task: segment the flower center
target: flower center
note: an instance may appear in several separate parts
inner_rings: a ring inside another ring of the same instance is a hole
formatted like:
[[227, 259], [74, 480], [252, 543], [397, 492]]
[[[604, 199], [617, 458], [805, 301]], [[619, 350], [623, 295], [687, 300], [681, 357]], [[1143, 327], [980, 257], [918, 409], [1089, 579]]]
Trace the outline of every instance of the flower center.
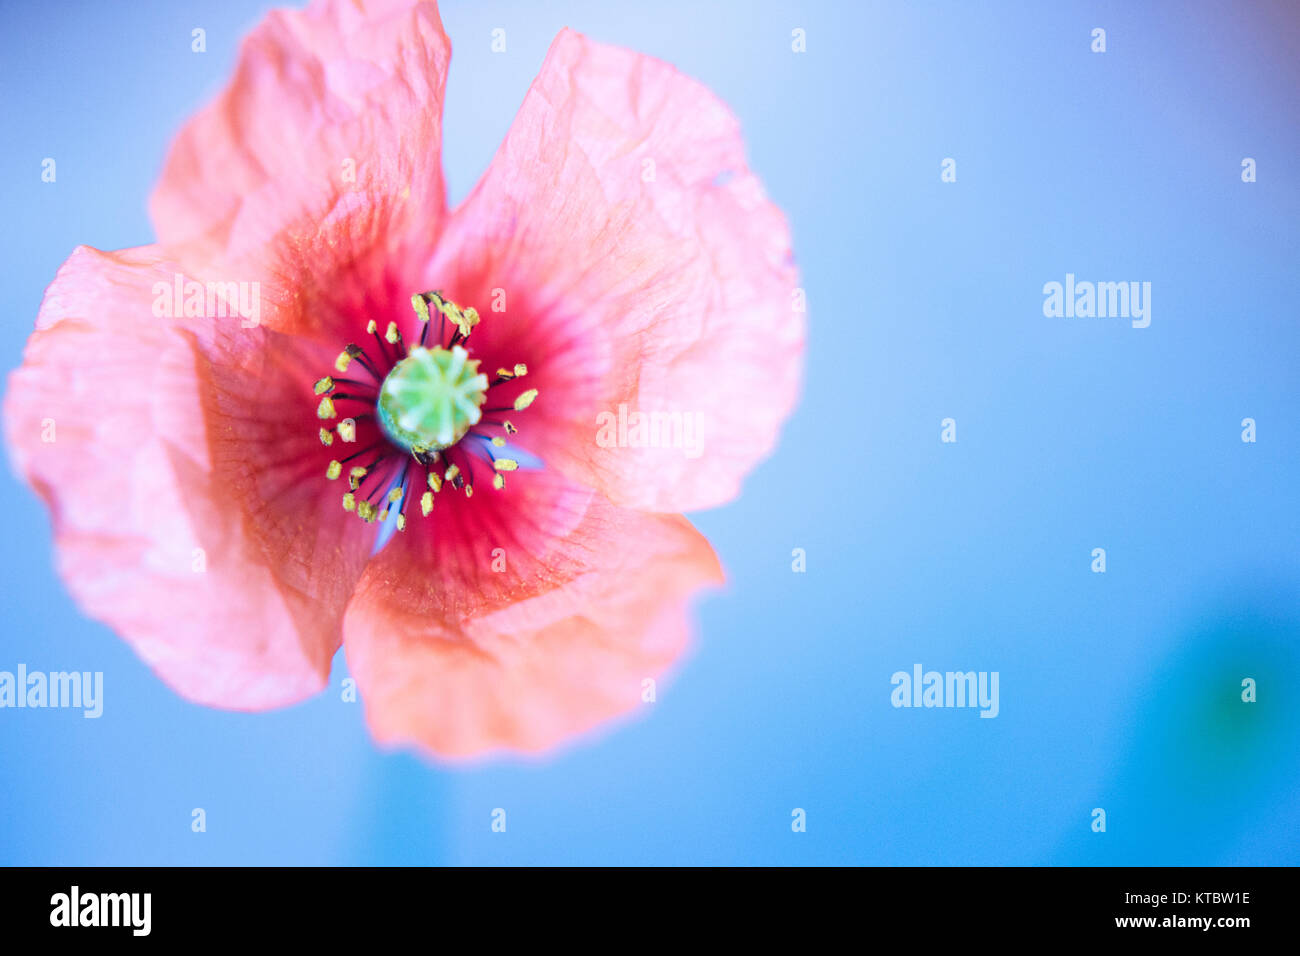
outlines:
[[378, 420], [385, 433], [396, 444], [409, 451], [423, 453], [445, 449], [459, 442], [482, 418], [481, 407], [487, 398], [488, 376], [478, 373], [479, 361], [469, 359], [466, 349], [458, 345], [449, 350], [440, 346], [431, 349], [416, 346], [389, 371], [382, 384], [377, 403]]
[[[431, 514], [435, 494], [447, 487], [473, 495], [475, 473], [489, 473], [494, 490], [505, 490], [505, 473], [517, 471], [520, 463], [501, 454], [508, 436], [519, 431], [510, 420], [499, 416], [527, 409], [539, 395], [536, 388], [519, 390], [515, 383], [529, 372], [523, 363], [497, 369], [493, 379], [479, 372], [479, 360], [470, 358], [464, 344], [481, 318], [474, 308], [463, 308], [435, 291], [412, 296], [419, 342], [408, 347], [396, 322], [390, 322], [383, 336], [372, 319], [365, 330], [375, 339], [370, 351], [352, 342], [338, 355], [332, 375], [316, 380], [317, 416], [323, 423], [341, 419], [336, 425], [318, 430], [322, 445], [359, 445], [359, 449], [329, 461], [325, 477], [334, 481], [346, 474], [350, 490], [343, 495], [342, 507], [368, 522], [385, 520], [392, 509], [397, 511], [396, 529], [405, 530], [408, 501], [418, 498], [421, 515]], [[484, 408], [490, 393], [494, 404]]]

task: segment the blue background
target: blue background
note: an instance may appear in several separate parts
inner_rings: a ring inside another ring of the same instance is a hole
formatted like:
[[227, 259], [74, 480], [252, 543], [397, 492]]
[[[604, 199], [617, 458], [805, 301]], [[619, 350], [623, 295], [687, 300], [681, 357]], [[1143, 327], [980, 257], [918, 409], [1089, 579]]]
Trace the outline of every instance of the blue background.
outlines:
[[[505, 760], [455, 770], [375, 749], [358, 706], [340, 701], [341, 654], [330, 691], [289, 710], [255, 716], [204, 709], [177, 698], [107, 629], [78, 615], [53, 571], [47, 516], [34, 495], [6, 472], [2, 668], [103, 670], [105, 716], [87, 721], [76, 711], [0, 710], [0, 863], [1299, 863], [1300, 441], [1297, 359], [1300, 31], [1285, 4], [564, 3], [447, 3], [442, 13], [454, 47], [445, 125], [450, 199], [463, 198], [493, 155], [553, 36], [563, 25], [670, 60], [731, 103], [745, 126], [752, 164], [790, 218], [811, 312], [805, 396], [774, 457], [754, 472], [737, 502], [694, 517], [730, 571], [729, 588], [700, 602], [697, 648], [644, 714], [542, 760]], [[16, 366], [47, 281], [78, 242], [112, 250], [153, 240], [144, 207], [171, 135], [228, 78], [239, 37], [261, 16], [261, 3], [5, 3], [0, 23], [3, 363]], [[999, 670], [1002, 714], [891, 708], [889, 675], [918, 663], [939, 670]], [[1152, 325], [1141, 330], [1120, 319], [1044, 319], [1041, 287], [1070, 271], [1084, 279], [1152, 282]], [[489, 53], [492, 28], [507, 29], [508, 54]], [[1258, 680], [1258, 703], [1238, 700], [1243, 676]], [[192, 27], [207, 29], [207, 53], [190, 53]], [[1092, 548], [1107, 549], [1108, 573], [1090, 572]], [[958, 182], [940, 183], [942, 158], [957, 159]], [[1107, 29], [1107, 53], [1089, 52], [1093, 27]], [[1092, 807], [1108, 810], [1107, 833], [1090, 831]], [[958, 443], [940, 443], [944, 417], [958, 421]], [[494, 807], [508, 810], [508, 832], [489, 831]], [[39, 180], [45, 156], [57, 158], [57, 184]], [[1239, 440], [1245, 416], [1258, 421], [1258, 443]], [[1240, 181], [1245, 156], [1258, 160], [1258, 183]], [[190, 832], [193, 807], [207, 810], [207, 833]], [[807, 30], [807, 53], [791, 53], [792, 28]], [[807, 573], [791, 572], [791, 549], [806, 548]], [[790, 831], [794, 807], [807, 810], [807, 833]]]

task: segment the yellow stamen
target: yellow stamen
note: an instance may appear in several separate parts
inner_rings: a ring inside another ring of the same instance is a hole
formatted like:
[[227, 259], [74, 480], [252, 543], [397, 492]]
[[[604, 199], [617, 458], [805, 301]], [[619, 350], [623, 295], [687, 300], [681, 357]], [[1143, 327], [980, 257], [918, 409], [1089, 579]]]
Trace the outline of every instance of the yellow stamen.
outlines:
[[[467, 474], [438, 453], [450, 443], [435, 443], [416, 431], [409, 439], [392, 430], [397, 426], [379, 414], [382, 433], [394, 447], [379, 452], [374, 463], [389, 462], [392, 451], [412, 453], [418, 465], [430, 470], [426, 474], [428, 490], [422, 491], [420, 501], [421, 515], [428, 516], [433, 508], [435, 495], [449, 482], [469, 499], [475, 494]], [[391, 488], [374, 504], [358, 495], [369, 474], [368, 466], [347, 467], [345, 459], [331, 459], [325, 472], [328, 480], [337, 480], [346, 473], [350, 490], [343, 497], [343, 507], [369, 523], [394, 517], [398, 530], [405, 530], [407, 486]], [[410, 297], [413, 310], [421, 323], [428, 323], [435, 313], [456, 328], [453, 344], [468, 338], [483, 318], [474, 307], [463, 308], [434, 290]], [[333, 446], [336, 437], [346, 443], [356, 442], [358, 430], [354, 418], [341, 418], [335, 402], [341, 382], [331, 374], [315, 380], [312, 391], [319, 399], [317, 414], [320, 420], [339, 419], [333, 428], [321, 427], [318, 433], [323, 446]], [[363, 349], [350, 342], [338, 355], [333, 365], [338, 373], [346, 373], [354, 360], [362, 363], [373, 378], [382, 374], [370, 366]], [[402, 350], [403, 336], [397, 321], [387, 321], [381, 334], [377, 319], [366, 321], [366, 333]], [[513, 458], [493, 459], [492, 487], [502, 491], [506, 484], [504, 473], [518, 471], [521, 465]], [[530, 371], [524, 362], [497, 368], [497, 383], [526, 376]], [[505, 437], [475, 434], [489, 439], [492, 448], [507, 449], [509, 437], [519, 431], [511, 421], [502, 421]], [[539, 396], [539, 389], [528, 389], [513, 399], [513, 409], [520, 412], [530, 407]], [[478, 375], [478, 362], [461, 355], [466, 369], [486, 384], [479, 390], [486, 393], [488, 376]], [[463, 350], [458, 343], [435, 348], [455, 355]], [[380, 344], [381, 357], [388, 360], [392, 355]], [[391, 372], [381, 385], [381, 395], [387, 390]], [[383, 412], [387, 407], [376, 400], [375, 412]], [[460, 440], [464, 432], [456, 432], [452, 444]]]
[[412, 295], [411, 302], [414, 309], [420, 322], [427, 323], [430, 317], [429, 313], [428, 304], [423, 294]]
[[468, 306], [463, 312], [457, 324], [463, 338], [468, 338], [472, 330], [480, 321], [480, 317], [475, 308]]
[[504, 367], [497, 368], [496, 374], [498, 378], [507, 381], [522, 377], [527, 374], [527, 366], [522, 363], [516, 363], [511, 370]]
[[[472, 307], [461, 309], [453, 302], [444, 298], [440, 292], [433, 291], [425, 294], [430, 302], [448, 319], [458, 328], [462, 338], [468, 338], [473, 328], [480, 320], [479, 313]], [[421, 310], [416, 306], [417, 314]]]

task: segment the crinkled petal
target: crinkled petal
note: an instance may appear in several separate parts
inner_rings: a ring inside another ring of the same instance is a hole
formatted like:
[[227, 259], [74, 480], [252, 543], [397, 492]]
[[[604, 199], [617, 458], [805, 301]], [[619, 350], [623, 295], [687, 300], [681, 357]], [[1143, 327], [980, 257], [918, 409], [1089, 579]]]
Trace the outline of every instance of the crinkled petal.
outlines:
[[[707, 541], [681, 516], [653, 515], [613, 506], [606, 499], [592, 498], [578, 525], [554, 544], [545, 560], [507, 550], [503, 569], [493, 573], [491, 547], [483, 552], [482, 568], [510, 582], [498, 595], [513, 592], [514, 600], [497, 600], [467, 617], [436, 610], [463, 611], [438, 594], [443, 579], [407, 562], [383, 565], [381, 556], [362, 579], [344, 620], [345, 644], [350, 670], [358, 682], [372, 734], [383, 744], [415, 746], [439, 757], [464, 757], [496, 750], [539, 751], [642, 705], [645, 680], [658, 678], [685, 648], [689, 634], [688, 597], [700, 588], [721, 582], [721, 570]], [[410, 587], [393, 587], [395, 575], [403, 575]]]
[[156, 246], [106, 253], [81, 246], [64, 265], [47, 291], [21, 367], [10, 376], [4, 421], [16, 467], [51, 508], [60, 575], [87, 613], [116, 629], [169, 685], [188, 698], [215, 706], [255, 709], [292, 703], [322, 688], [341, 637], [341, 614], [368, 554], [368, 541], [346, 535], [338, 494], [317, 470], [301, 473], [312, 443], [319, 452], [308, 378], [298, 344], [264, 328], [243, 328], [239, 319], [197, 320], [154, 315], [162, 290], [174, 282], [177, 268]]
[[160, 242], [173, 249], [187, 268], [200, 263], [223, 279], [262, 282], [281, 305], [282, 330], [306, 334], [336, 319], [343, 306], [354, 312], [380, 301], [378, 320], [395, 305], [406, 306], [441, 227], [446, 206], [441, 164], [441, 113], [450, 48], [434, 3], [409, 0], [321, 0], [302, 11], [274, 11], [245, 39], [231, 84], [184, 127], [172, 147], [150, 206]]
[[742, 476], [770, 451], [798, 392], [803, 343], [802, 301], [785, 220], [746, 165], [739, 127], [729, 110], [702, 86], [655, 59], [595, 43], [567, 29], [558, 36], [490, 170], [450, 220], [429, 273], [459, 302], [477, 307], [485, 316], [474, 346], [491, 361], [526, 361], [542, 393], [519, 440], [577, 479], [589, 483], [621, 505], [677, 512], [719, 504], [736, 495]]

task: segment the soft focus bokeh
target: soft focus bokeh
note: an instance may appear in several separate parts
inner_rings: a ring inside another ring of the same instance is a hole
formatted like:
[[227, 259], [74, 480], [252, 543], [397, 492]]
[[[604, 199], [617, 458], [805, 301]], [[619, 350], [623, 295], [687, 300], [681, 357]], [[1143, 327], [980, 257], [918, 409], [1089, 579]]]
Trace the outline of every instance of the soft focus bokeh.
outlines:
[[[370, 744], [360, 706], [341, 701], [342, 654], [328, 691], [301, 706], [260, 716], [205, 710], [175, 697], [110, 631], [78, 614], [53, 571], [47, 513], [6, 469], [1, 669], [104, 671], [105, 713], [96, 721], [69, 710], [0, 710], [0, 863], [490, 863], [1293, 864], [1300, 862], [1300, 331], [1299, 17], [1289, 3], [612, 3], [559, 0], [547, 3], [447, 2], [442, 13], [454, 47], [445, 124], [450, 198], [463, 198], [493, 154], [556, 32], [564, 25], [668, 59], [730, 102], [745, 126], [752, 164], [791, 221], [811, 314], [805, 397], [777, 449], [730, 506], [692, 516], [721, 553], [731, 584], [700, 603], [697, 648], [640, 714], [548, 757], [443, 769]], [[239, 39], [264, 10], [255, 1], [6, 3], [0, 13], [3, 365], [16, 366], [47, 282], [77, 243], [113, 250], [153, 240], [144, 206], [169, 140], [184, 119], [227, 80]], [[892, 708], [889, 676], [918, 662], [928, 669], [1000, 672], [1000, 714]], [[1152, 283], [1152, 323], [1043, 317], [1042, 285], [1066, 276]], [[207, 53], [190, 52], [191, 28], [207, 30]], [[1257, 680], [1258, 703], [1240, 701], [1242, 678]], [[958, 442], [940, 442], [940, 421], [955, 418]], [[41, 182], [42, 158], [57, 159], [57, 183]], [[490, 832], [493, 808], [507, 810], [507, 833]], [[508, 53], [489, 51], [495, 27], [506, 29]], [[1242, 183], [1242, 158], [1257, 160], [1258, 182]], [[956, 159], [957, 183], [939, 181], [945, 157]], [[1095, 547], [1107, 549], [1107, 573], [1090, 571]], [[1258, 442], [1240, 441], [1244, 417], [1257, 421]], [[1094, 27], [1106, 29], [1107, 52], [1090, 52]], [[792, 809], [807, 811], [807, 833], [791, 832]], [[195, 807], [207, 811], [207, 833], [190, 832]], [[1091, 832], [1094, 807], [1107, 811], [1107, 833]], [[807, 53], [791, 52], [793, 29], [806, 30]], [[807, 572], [792, 572], [792, 549], [806, 549]]]

